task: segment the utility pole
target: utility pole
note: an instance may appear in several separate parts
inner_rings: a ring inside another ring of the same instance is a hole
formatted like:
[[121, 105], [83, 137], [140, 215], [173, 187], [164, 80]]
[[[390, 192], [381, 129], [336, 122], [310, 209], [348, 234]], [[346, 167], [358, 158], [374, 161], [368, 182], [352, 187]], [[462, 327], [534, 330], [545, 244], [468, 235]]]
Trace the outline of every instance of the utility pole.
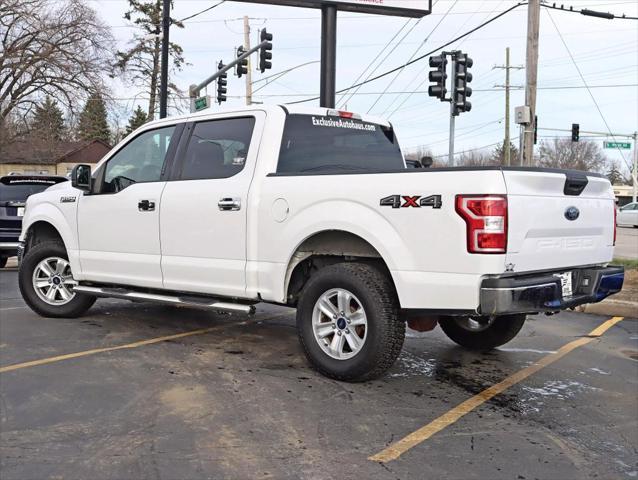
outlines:
[[[505, 69], [505, 85], [503, 86], [505, 90], [505, 127], [504, 150], [504, 163], [507, 167], [511, 165], [511, 151], [510, 144], [511, 144], [510, 133], [510, 70], [515, 69], [519, 70], [525, 68], [522, 66], [510, 66], [510, 48], [506, 47], [506, 58], [505, 65], [500, 66], [496, 65], [492, 68], [497, 69]], [[495, 87], [502, 87], [499, 85], [495, 85]]]
[[162, 7], [162, 35], [161, 58], [160, 87], [160, 106], [159, 117], [164, 119], [167, 115], [168, 78], [169, 45], [170, 12], [171, 0], [163, 0]]
[[[246, 78], [246, 105], [252, 105], [252, 74], [251, 61], [249, 56], [248, 59], [248, 64]], [[244, 32], [244, 50], [249, 52], [250, 48], [250, 25], [248, 16], [243, 16]]]
[[524, 130], [523, 149], [523, 165], [528, 166], [533, 166], [534, 140], [534, 135], [536, 111], [537, 77], [538, 69], [539, 34], [540, 14], [540, 0], [529, 0], [528, 5], [527, 46], [526, 53], [526, 79], [525, 104], [529, 109], [529, 123], [525, 124]]
[[633, 137], [633, 155], [632, 178], [633, 189], [632, 196], [632, 201], [634, 204], [637, 200], [638, 192], [638, 132], [634, 132]]

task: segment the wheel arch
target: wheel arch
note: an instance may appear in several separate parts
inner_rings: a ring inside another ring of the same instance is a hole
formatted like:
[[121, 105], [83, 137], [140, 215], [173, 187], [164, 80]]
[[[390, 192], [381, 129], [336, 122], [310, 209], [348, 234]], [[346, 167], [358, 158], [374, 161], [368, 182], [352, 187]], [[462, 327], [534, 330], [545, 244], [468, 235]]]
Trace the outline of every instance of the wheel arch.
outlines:
[[339, 229], [340, 230], [321, 230], [307, 236], [299, 243], [290, 257], [287, 265], [284, 282], [284, 289], [287, 304], [296, 305], [299, 294], [307, 281], [313, 273], [326, 266], [346, 261], [361, 261], [374, 264], [387, 274], [390, 280], [395, 287], [388, 264], [381, 254], [370, 242], [358, 235], [348, 231]]

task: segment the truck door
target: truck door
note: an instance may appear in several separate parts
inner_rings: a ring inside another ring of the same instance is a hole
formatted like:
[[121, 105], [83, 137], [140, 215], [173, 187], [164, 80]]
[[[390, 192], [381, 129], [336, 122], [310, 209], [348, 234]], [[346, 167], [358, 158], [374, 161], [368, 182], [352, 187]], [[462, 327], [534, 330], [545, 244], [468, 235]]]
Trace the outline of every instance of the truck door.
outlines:
[[96, 176], [94, 193], [80, 197], [78, 208], [78, 230], [82, 276], [91, 281], [157, 288], [162, 288], [162, 275], [160, 265], [160, 255], [159, 216], [162, 192], [166, 184], [164, 180], [165, 165], [175, 148], [181, 125], [160, 128], [143, 132], [124, 145], [102, 166]]
[[244, 297], [246, 288], [246, 266], [247, 198], [257, 158], [259, 140], [265, 119], [265, 112], [255, 112], [232, 118], [222, 118], [197, 122], [187, 126], [178, 150], [173, 178], [164, 189], [160, 213], [160, 229], [164, 288], [176, 290], [230, 296]]

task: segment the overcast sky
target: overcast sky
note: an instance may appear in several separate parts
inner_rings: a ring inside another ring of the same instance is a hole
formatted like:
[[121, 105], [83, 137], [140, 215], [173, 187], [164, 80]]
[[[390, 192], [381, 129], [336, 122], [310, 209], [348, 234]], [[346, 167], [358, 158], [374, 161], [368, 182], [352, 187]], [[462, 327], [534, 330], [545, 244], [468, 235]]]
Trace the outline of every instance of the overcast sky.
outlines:
[[[638, 21], [600, 19], [542, 8], [540, 31], [539, 85], [537, 111], [540, 128], [570, 129], [572, 123], [580, 123], [580, 131], [611, 131], [615, 133], [633, 133], [638, 127]], [[266, 27], [274, 36], [273, 69], [263, 74], [253, 73], [254, 80], [306, 62], [317, 61], [320, 56], [320, 14], [318, 10], [226, 1], [221, 5], [185, 23], [185, 29], [171, 28], [171, 39], [182, 46], [188, 64], [174, 81], [186, 91], [189, 85], [200, 82], [214, 71], [219, 60], [231, 61], [235, 47], [243, 42], [243, 15], [249, 15], [252, 29], [252, 42], [257, 42], [258, 29]], [[338, 24], [337, 87], [344, 88], [354, 83], [389, 41], [400, 31], [389, 49], [396, 48], [377, 69], [377, 73], [399, 66], [415, 56], [426, 53], [517, 3], [511, 0], [434, 0], [433, 13], [420, 20], [339, 12]], [[504, 92], [493, 88], [504, 83], [505, 71], [492, 68], [505, 62], [505, 47], [511, 47], [511, 65], [524, 65], [527, 9], [524, 5], [446, 49], [461, 49], [474, 59], [472, 111], [457, 118], [456, 152], [478, 148], [503, 141]], [[427, 97], [427, 60], [406, 68], [395, 78], [394, 74], [364, 86], [352, 97], [337, 97], [339, 107], [344, 99], [349, 110], [390, 117], [405, 151], [422, 144], [430, 146], [435, 155], [446, 154], [448, 146], [449, 104]], [[255, 93], [254, 100], [269, 103], [283, 103], [317, 95], [319, 87], [319, 63], [314, 63], [292, 72]], [[126, 0], [92, 0], [92, 4], [112, 29], [120, 47], [124, 48], [135, 31], [122, 17], [127, 8]], [[564, 5], [638, 17], [638, 1], [575, 0]], [[208, 0], [174, 0], [173, 18], [181, 19], [216, 3]], [[114, 84], [114, 93], [126, 111], [132, 111], [138, 90], [121, 82]], [[244, 104], [245, 80], [229, 76], [228, 105]], [[553, 89], [546, 87], [584, 87], [583, 82], [560, 35], [571, 52], [601, 111], [585, 88]], [[512, 115], [514, 107], [524, 104], [524, 90], [513, 90], [511, 95]], [[511, 83], [515, 86], [524, 86], [525, 70], [512, 70]], [[624, 161], [619, 151], [607, 150], [608, 157]], [[517, 144], [518, 126], [511, 122], [512, 140]], [[570, 134], [540, 130], [540, 137]], [[630, 163], [631, 151], [623, 151], [625, 166]], [[379, 96], [385, 89], [389, 92], [421, 91], [413, 94], [393, 93]], [[254, 89], [264, 86], [264, 82], [257, 82]], [[632, 85], [617, 88], [610, 85]], [[209, 94], [215, 93], [212, 85]]]

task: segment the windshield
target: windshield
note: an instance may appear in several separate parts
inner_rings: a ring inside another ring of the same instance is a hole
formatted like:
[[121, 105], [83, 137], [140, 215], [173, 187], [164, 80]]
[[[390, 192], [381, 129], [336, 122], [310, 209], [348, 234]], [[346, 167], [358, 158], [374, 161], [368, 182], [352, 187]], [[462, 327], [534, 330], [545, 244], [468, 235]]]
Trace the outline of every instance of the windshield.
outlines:
[[28, 197], [33, 194], [42, 192], [43, 191], [55, 183], [56, 182], [50, 183], [39, 183], [35, 184], [31, 183], [13, 183], [8, 185], [0, 182], [0, 202], [25, 202]]
[[405, 169], [405, 164], [397, 140], [391, 128], [358, 120], [328, 116], [300, 115], [287, 115], [279, 158], [277, 173], [292, 173], [329, 170], [345, 170], [356, 171]]

